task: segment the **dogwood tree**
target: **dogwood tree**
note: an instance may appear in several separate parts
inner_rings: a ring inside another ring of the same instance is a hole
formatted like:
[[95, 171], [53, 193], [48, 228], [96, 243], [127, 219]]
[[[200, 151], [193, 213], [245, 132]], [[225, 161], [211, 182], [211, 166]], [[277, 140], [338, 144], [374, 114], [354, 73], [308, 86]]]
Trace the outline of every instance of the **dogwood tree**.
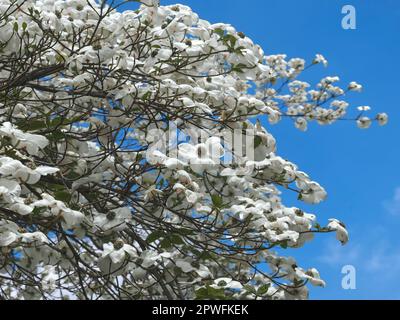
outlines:
[[368, 128], [375, 119], [381, 126], [388, 121], [384, 112], [371, 119], [365, 115], [369, 108], [362, 105], [354, 115], [346, 115], [349, 104], [343, 99], [350, 91], [361, 91], [361, 85], [355, 82], [339, 87], [339, 77], [325, 77], [314, 87], [299, 79], [306, 69], [328, 64], [320, 53], [308, 63], [300, 58], [287, 58], [285, 54], [268, 55], [246, 35], [225, 23], [210, 24], [184, 5], [161, 6], [155, 1], [143, 0], [138, 11], [118, 10], [124, 2], [85, 0], [0, 0], [0, 297], [7, 299], [224, 299], [307, 299], [309, 285], [325, 286], [316, 268], [304, 269], [284, 253], [284, 248], [300, 248], [317, 233], [334, 232], [343, 245], [349, 239], [344, 224], [335, 218], [318, 225], [315, 215], [283, 204], [280, 193], [295, 192], [301, 202], [318, 203], [327, 197], [324, 189], [293, 163], [278, 155], [274, 138], [262, 124], [276, 124], [286, 118], [301, 130], [306, 130], [309, 122], [328, 124], [344, 119], [352, 119], [362, 128]]

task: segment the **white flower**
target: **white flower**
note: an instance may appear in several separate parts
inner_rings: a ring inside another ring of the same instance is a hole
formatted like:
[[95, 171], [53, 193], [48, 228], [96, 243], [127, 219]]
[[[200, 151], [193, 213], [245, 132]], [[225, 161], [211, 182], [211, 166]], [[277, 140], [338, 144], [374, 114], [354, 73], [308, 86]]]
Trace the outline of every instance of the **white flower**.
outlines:
[[250, 130], [246, 130], [251, 139], [252, 134], [254, 135], [249, 147], [247, 150], [247, 156], [249, 160], [260, 161], [264, 160], [268, 154], [275, 151], [276, 147], [276, 141], [274, 137], [270, 134], [262, 127], [261, 123], [258, 118], [257, 120], [253, 134]]
[[343, 223], [336, 219], [329, 219], [330, 222], [328, 223], [327, 228], [330, 230], [335, 230], [336, 232], [336, 237], [342, 244], [343, 245], [347, 243], [349, 239], [348, 233]]
[[376, 118], [378, 122], [378, 124], [382, 126], [387, 124], [388, 120], [388, 115], [385, 113], [379, 113], [376, 117]]
[[122, 265], [128, 260], [137, 257], [137, 252], [135, 248], [125, 243], [121, 240], [117, 240], [114, 244], [110, 243], [106, 243], [103, 245], [103, 249], [101, 257], [98, 261], [99, 267], [103, 274], [110, 274], [117, 275], [121, 274], [123, 271]]
[[46, 265], [42, 274], [41, 284], [42, 284], [44, 290], [54, 290], [57, 286], [57, 282], [59, 278], [59, 275], [57, 274], [55, 266]]
[[49, 174], [53, 174], [59, 171], [59, 169], [57, 168], [46, 166], [39, 166], [34, 170], [40, 174], [40, 175], [45, 176]]
[[19, 238], [19, 235], [9, 230], [4, 230], [6, 231], [0, 231], [0, 247], [3, 247], [8, 246], [14, 242]]
[[49, 243], [49, 241], [45, 234], [39, 231], [36, 231], [36, 232], [29, 233], [31, 232], [23, 233], [21, 235], [21, 241], [24, 243], [36, 243], [38, 244]]
[[67, 208], [63, 210], [62, 215], [64, 221], [63, 225], [68, 229], [75, 227], [82, 223], [82, 222], [84, 219], [84, 214], [78, 211], [69, 209], [70, 208]]
[[301, 117], [300, 117], [296, 119], [295, 123], [295, 127], [300, 130], [302, 131], [306, 131], [307, 129], [307, 120], [305, 118]]
[[142, 261], [141, 266], [144, 268], [148, 268], [152, 266], [159, 260], [160, 256], [157, 252], [150, 250], [144, 250], [140, 255], [140, 259], [142, 259]]
[[0, 159], [0, 174], [3, 176], [13, 175], [17, 170], [24, 167], [24, 166], [20, 161], [12, 159], [8, 157], [3, 157], [1, 158]]
[[360, 106], [356, 108], [360, 111], [369, 111], [371, 108], [368, 106]]
[[55, 198], [48, 194], [43, 193], [41, 200], [35, 201], [32, 205], [36, 207], [47, 207], [50, 209], [51, 215], [57, 216], [60, 215], [64, 219], [63, 224], [65, 228], [69, 229], [79, 225], [84, 219], [84, 214], [78, 211], [69, 208], [61, 201], [56, 200]]
[[34, 208], [31, 206], [27, 205], [23, 203], [16, 203], [10, 206], [10, 210], [14, 211], [22, 215], [26, 215], [31, 213], [32, 212]]
[[313, 61], [316, 64], [321, 63], [325, 66], [323, 67], [327, 67], [328, 63], [328, 62], [323, 55], [319, 54], [316, 54], [316, 55]]
[[196, 269], [187, 261], [183, 260], [177, 260], [175, 263], [177, 267], [178, 267], [185, 273], [191, 272], [192, 271]]
[[127, 220], [131, 219], [132, 215], [130, 210], [127, 206], [122, 208], [118, 208], [113, 210], [110, 210], [107, 214], [99, 213], [96, 215], [93, 221], [94, 224], [104, 231], [112, 230], [117, 231], [125, 228], [126, 222]]
[[325, 287], [326, 283], [320, 277], [319, 271], [314, 268], [312, 268], [304, 272], [304, 270], [300, 268], [296, 268], [296, 273], [300, 278], [307, 279], [311, 282], [310, 283], [314, 285], [314, 286], [318, 286]]
[[180, 183], [176, 183], [173, 188], [176, 192], [178, 194], [182, 192], [185, 194], [186, 199], [188, 203], [193, 204], [197, 202], [201, 197], [201, 195], [188, 189]]
[[321, 80], [319, 85], [317, 86], [321, 87], [326, 86], [339, 81], [341, 79], [337, 76], [328, 76], [322, 79]]
[[170, 49], [160, 49], [160, 51], [159, 49], [156, 57], [160, 59], [161, 60], [167, 60], [171, 57], [172, 53], [172, 50]]
[[314, 204], [322, 201], [326, 199], [327, 194], [326, 192], [318, 183], [314, 182], [308, 182], [305, 187], [301, 192], [301, 200], [305, 201], [305, 202]]
[[190, 184], [192, 181], [192, 179], [189, 173], [183, 170], [178, 170], [175, 174], [176, 178], [180, 181], [179, 182], [185, 185], [186, 184]]
[[290, 66], [297, 71], [300, 71], [304, 69], [305, 64], [305, 60], [303, 59], [298, 58], [294, 58], [290, 60], [289, 63]]
[[358, 83], [353, 81], [352, 83], [351, 81], [348, 87], [348, 90], [352, 91], [356, 91], [360, 92], [362, 89], [362, 85], [358, 84]]
[[208, 267], [202, 264], [199, 267], [194, 270], [201, 278], [207, 278], [211, 276], [212, 275]]
[[363, 116], [365, 117], [360, 117], [357, 121], [357, 126], [362, 129], [365, 129], [369, 128], [372, 122], [370, 118]]
[[34, 134], [26, 133], [18, 129], [12, 124], [9, 122], [4, 122], [0, 128], [0, 136], [6, 136], [11, 138], [11, 143], [19, 148], [19, 149], [26, 148], [27, 152], [32, 155], [38, 155], [39, 149], [44, 149], [48, 145], [49, 141], [43, 136]]
[[0, 181], [0, 195], [7, 196], [17, 196], [20, 194], [21, 190], [21, 188], [19, 184], [15, 181], [1, 178]]
[[135, 248], [127, 244], [123, 243], [123, 241], [119, 240], [114, 243], [116, 244], [107, 243], [103, 245], [103, 248], [102, 257], [110, 257], [111, 261], [116, 264], [124, 260], [125, 260], [126, 256], [127, 255], [131, 257], [137, 257], [137, 252]]
[[154, 186], [152, 186], [145, 190], [145, 194], [143, 199], [144, 199], [145, 202], [148, 202], [156, 198], [157, 196], [162, 194], [163, 192], [160, 190], [156, 189], [156, 187]]
[[224, 149], [221, 144], [219, 138], [215, 137], [210, 137], [205, 141], [207, 142], [194, 145], [187, 143], [183, 143], [178, 146], [178, 150], [179, 158], [189, 163], [191, 169], [196, 173], [201, 174], [205, 171], [210, 170], [216, 167], [219, 162], [220, 158], [224, 155]]
[[179, 170], [177, 169], [182, 169], [184, 168], [186, 164], [178, 159], [176, 158], [168, 158], [162, 162], [168, 169]]
[[18, 179], [19, 181], [24, 182], [28, 184], [35, 184], [40, 180], [41, 176], [38, 172], [27, 167], [24, 167], [19, 169], [15, 172], [14, 177]]
[[214, 280], [214, 285], [213, 283], [212, 287], [217, 288], [236, 289], [242, 289], [243, 287], [243, 285], [239, 282], [230, 278], [224, 277], [220, 278], [218, 278]]

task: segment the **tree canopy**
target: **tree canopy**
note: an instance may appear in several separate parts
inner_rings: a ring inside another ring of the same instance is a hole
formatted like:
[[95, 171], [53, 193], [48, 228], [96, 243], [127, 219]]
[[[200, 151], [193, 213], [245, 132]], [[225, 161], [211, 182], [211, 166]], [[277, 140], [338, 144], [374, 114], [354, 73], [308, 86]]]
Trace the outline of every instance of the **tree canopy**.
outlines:
[[10, 299], [302, 299], [308, 296], [307, 285], [325, 286], [316, 268], [304, 269], [292, 258], [284, 255], [284, 248], [300, 248], [318, 233], [335, 232], [338, 240], [345, 244], [349, 238], [343, 223], [333, 218], [319, 225], [315, 215], [282, 203], [281, 193], [296, 192], [300, 201], [316, 204], [327, 198], [325, 190], [292, 162], [277, 155], [276, 140], [264, 127], [288, 119], [300, 130], [306, 130], [308, 123], [330, 124], [342, 119], [353, 120], [362, 128], [368, 128], [374, 121], [381, 125], [387, 123], [387, 114], [381, 113], [374, 118], [365, 117], [368, 106], [360, 106], [358, 111], [348, 115], [349, 104], [344, 100], [345, 95], [363, 89], [356, 81], [340, 87], [338, 76], [327, 76], [314, 86], [299, 79], [306, 69], [328, 64], [320, 53], [308, 63], [300, 58], [288, 58], [285, 54], [268, 55], [247, 36], [230, 25], [205, 21], [185, 5], [160, 6], [156, 1], [142, 1], [138, 10], [118, 10], [126, 2], [83, 0], [0, 0], [0, 297]]

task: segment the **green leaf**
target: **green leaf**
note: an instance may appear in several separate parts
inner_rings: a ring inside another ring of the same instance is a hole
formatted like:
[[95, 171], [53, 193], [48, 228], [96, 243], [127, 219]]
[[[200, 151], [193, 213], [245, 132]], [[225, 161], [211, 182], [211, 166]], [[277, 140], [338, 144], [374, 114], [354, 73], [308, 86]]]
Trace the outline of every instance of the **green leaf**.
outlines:
[[149, 91], [147, 92], [143, 95], [141, 99], [144, 100], [144, 101], [149, 99], [151, 95], [151, 92]]
[[171, 241], [167, 238], [166, 238], [161, 241], [160, 242], [160, 247], [164, 249], [169, 249], [173, 246], [172, 245]]
[[63, 123], [63, 121], [66, 119], [63, 117], [58, 117], [54, 118], [47, 122], [49, 128], [50, 127], [56, 127]]
[[61, 201], [65, 202], [69, 202], [71, 199], [71, 193], [67, 191], [58, 191], [53, 195], [55, 195], [55, 199]]
[[298, 200], [302, 200], [303, 196], [302, 197], [302, 193], [299, 193], [297, 198]]
[[264, 284], [260, 286], [257, 291], [257, 295], [261, 296], [265, 294], [265, 292], [266, 294], [270, 286], [270, 284]]
[[248, 292], [254, 294], [256, 294], [256, 292], [255, 288], [250, 285], [244, 285], [243, 288]]
[[64, 118], [66, 117], [61, 116], [50, 119], [48, 115], [46, 119], [47, 120], [42, 120], [34, 119], [23, 122], [20, 122], [16, 124], [23, 130], [27, 130], [32, 131], [40, 130], [46, 128], [53, 128], [57, 127], [61, 125], [65, 125], [80, 121], [82, 120], [82, 116], [78, 116], [68, 119]]
[[46, 208], [44, 207], [35, 207], [32, 212], [31, 214], [33, 215], [37, 215], [42, 213], [42, 212], [46, 211]]
[[[70, 171], [67, 175], [64, 176], [68, 178], [68, 179], [75, 180], [81, 178], [81, 175], [74, 171]], [[86, 194], [85, 197], [89, 196], [89, 194]], [[91, 194], [95, 197], [94, 198], [96, 197], [94, 195], [96, 194]]]
[[180, 245], [185, 244], [181, 237], [178, 235], [174, 234], [169, 237], [171, 244], [173, 244]]
[[20, 128], [23, 130], [28, 130], [33, 131], [41, 129], [46, 128], [46, 124], [45, 121], [41, 120], [30, 120], [25, 123], [20, 125]]
[[159, 230], [157, 230], [153, 232], [146, 238], [147, 243], [152, 243], [160, 238], [165, 236], [166, 235], [163, 231]]
[[242, 63], [240, 63], [236, 65], [232, 65], [231, 70], [231, 71], [239, 73], [243, 73], [244, 72], [243, 69], [249, 68], [248, 66]]
[[63, 191], [65, 191], [65, 186], [60, 184], [51, 183], [47, 183], [46, 181], [45, 186], [54, 192]]
[[217, 257], [213, 256], [214, 255], [210, 252], [203, 251], [202, 253], [198, 254], [199, 259], [207, 260], [210, 259], [215, 258]]
[[236, 37], [235, 37], [232, 35], [229, 34], [224, 37], [224, 42], [228, 43], [229, 46], [233, 49], [237, 41]]
[[178, 229], [177, 231], [180, 235], [184, 235], [184, 236], [188, 235], [192, 235], [194, 233], [193, 230], [189, 229], [185, 229], [181, 228], [183, 229]]
[[76, 116], [70, 119], [66, 119], [64, 116], [60, 116], [50, 120], [48, 123], [48, 127], [51, 128], [57, 127], [61, 125], [66, 125], [77, 122], [82, 120], [82, 116]]
[[243, 52], [243, 51], [245, 48], [244, 46], [240, 46], [236, 48], [235, 47], [234, 52], [239, 55], [244, 55]]
[[210, 287], [211, 286], [206, 286], [195, 291], [197, 301], [198, 300], [209, 299], [222, 300], [226, 300], [227, 298], [225, 294], [225, 292], [223, 288], [218, 289]]
[[65, 134], [62, 132], [58, 130], [56, 130], [51, 133], [51, 134], [47, 136], [48, 139], [52, 141], [57, 141], [61, 140], [65, 138]]
[[224, 36], [225, 32], [223, 29], [219, 28], [218, 28], [214, 30], [214, 33], [218, 34], [221, 38]]
[[27, 23], [24, 21], [22, 24], [22, 29], [25, 31], [27, 27]]
[[16, 22], [14, 22], [13, 29], [16, 33], [18, 30], [18, 23]]
[[221, 198], [219, 195], [215, 194], [211, 196], [213, 205], [214, 205], [214, 207], [218, 208], [222, 208], [223, 204], [222, 196]]

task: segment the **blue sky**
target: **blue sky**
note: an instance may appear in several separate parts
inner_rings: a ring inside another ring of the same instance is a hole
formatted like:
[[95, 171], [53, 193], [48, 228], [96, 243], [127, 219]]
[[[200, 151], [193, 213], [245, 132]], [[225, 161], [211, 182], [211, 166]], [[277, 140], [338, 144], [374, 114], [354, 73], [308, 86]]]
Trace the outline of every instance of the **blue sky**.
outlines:
[[[368, 105], [372, 107], [371, 116], [379, 112], [387, 112], [391, 118], [386, 128], [374, 125], [368, 130], [359, 130], [353, 122], [343, 121], [330, 126], [311, 125], [306, 133], [296, 130], [290, 121], [284, 121], [276, 126], [267, 125], [267, 129], [275, 136], [278, 142], [278, 153], [294, 162], [327, 190], [328, 198], [325, 203], [315, 206], [304, 206], [289, 196], [285, 202], [290, 205], [299, 205], [310, 212], [316, 213], [321, 223], [325, 223], [328, 218], [335, 217], [345, 222], [350, 232], [350, 242], [342, 247], [334, 238], [333, 234], [317, 236], [315, 240], [301, 249], [288, 251], [287, 254], [296, 257], [300, 265], [307, 267], [317, 267], [327, 283], [327, 287], [312, 289], [310, 295], [311, 299], [400, 299], [400, 181], [399, 165], [400, 151], [398, 140], [400, 130], [399, 101], [397, 97], [400, 87], [398, 77], [400, 73], [400, 44], [398, 40], [400, 28], [400, 3], [396, 0], [301, 0], [180, 0], [160, 0], [163, 5], [179, 3], [188, 5], [204, 19], [214, 22], [225, 22], [233, 25], [263, 47], [266, 54], [286, 53], [290, 57], [301, 57], [311, 61], [317, 52], [322, 54], [330, 61], [327, 69], [321, 67], [304, 75], [301, 79], [315, 83], [322, 75], [339, 75], [343, 86], [354, 80], [362, 84], [364, 88], [363, 93], [350, 95], [347, 99], [353, 106]], [[356, 290], [345, 290], [341, 289], [341, 267], [348, 264], [354, 265], [356, 269]], [[350, 4], [356, 8], [357, 30], [345, 30], [341, 28], [342, 6]]]

